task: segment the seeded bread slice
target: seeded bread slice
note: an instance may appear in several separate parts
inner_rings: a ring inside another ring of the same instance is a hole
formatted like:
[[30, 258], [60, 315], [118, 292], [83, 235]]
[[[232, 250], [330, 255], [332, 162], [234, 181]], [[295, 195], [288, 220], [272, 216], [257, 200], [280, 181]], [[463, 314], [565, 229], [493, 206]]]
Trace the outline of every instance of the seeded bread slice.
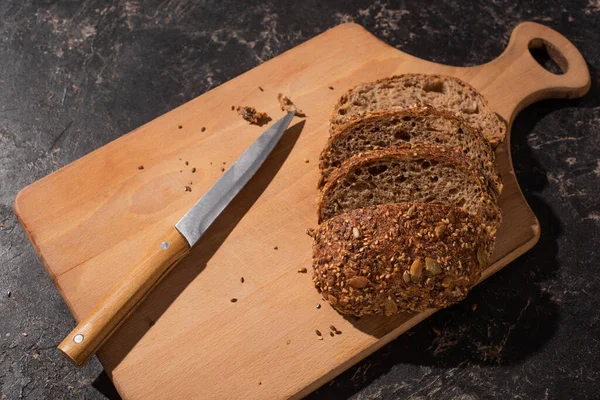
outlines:
[[351, 158], [335, 171], [321, 193], [318, 206], [319, 223], [350, 210], [388, 203], [414, 202], [435, 203], [456, 206], [483, 217], [493, 231], [501, 221], [501, 212], [491, 191], [482, 176], [472, 170], [461, 155], [438, 146], [415, 146], [411, 148], [389, 148], [367, 152]]
[[446, 111], [429, 108], [419, 108], [404, 110], [390, 110], [372, 113], [366, 116], [353, 119], [336, 130], [330, 138], [320, 157], [320, 166], [323, 178], [320, 186], [325, 183], [334, 169], [340, 167], [343, 162], [353, 156], [368, 151], [393, 146], [423, 144], [436, 144], [464, 154], [474, 168], [479, 168], [495, 192], [499, 194], [502, 189], [502, 183], [495, 166], [495, 154], [489, 143], [480, 133], [475, 131], [461, 119]]
[[395, 108], [404, 108], [423, 105], [446, 110], [464, 118], [475, 130], [483, 132], [485, 136], [494, 147], [503, 140], [506, 132], [506, 126], [489, 107], [485, 99], [470, 85], [454, 77], [439, 75], [405, 74], [358, 85], [341, 96], [334, 108], [331, 118], [331, 132], [354, 118], [364, 116], [372, 112]]
[[314, 234], [313, 253], [313, 281], [316, 287], [339, 313], [361, 316], [367, 314], [394, 314], [398, 312], [420, 312], [430, 308], [443, 308], [462, 300], [479, 279], [482, 271], [487, 267], [494, 244], [494, 237], [487, 232], [485, 223], [482, 219], [459, 208], [434, 204], [413, 203], [383, 205], [354, 210], [335, 217], [321, 224]]

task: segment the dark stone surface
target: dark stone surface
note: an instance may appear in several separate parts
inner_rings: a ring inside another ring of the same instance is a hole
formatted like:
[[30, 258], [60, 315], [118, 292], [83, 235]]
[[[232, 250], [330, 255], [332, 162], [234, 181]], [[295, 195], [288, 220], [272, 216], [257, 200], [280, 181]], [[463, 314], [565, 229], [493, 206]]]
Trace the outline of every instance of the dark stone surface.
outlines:
[[525, 109], [514, 123], [512, 152], [519, 181], [543, 228], [540, 243], [531, 251], [476, 288], [463, 303], [440, 312], [317, 391], [310, 398], [411, 399], [595, 399], [600, 394], [600, 279], [597, 272], [600, 216], [600, 90], [597, 70], [600, 65], [600, 4], [598, 0], [509, 2], [504, 0], [476, 2], [308, 1], [296, 4], [278, 1], [126, 1], [113, 4], [85, 1], [28, 1], [4, 0], [0, 4], [0, 398], [100, 399], [117, 397], [97, 360], [81, 371], [71, 367], [54, 348], [74, 325], [71, 317], [13, 214], [12, 202], [19, 189], [146, 122], [339, 23], [354, 20], [390, 44], [419, 57], [447, 64], [472, 65], [491, 60], [502, 51], [515, 24], [528, 19], [549, 25], [571, 39], [588, 61], [594, 80], [591, 92], [584, 99], [544, 101]]

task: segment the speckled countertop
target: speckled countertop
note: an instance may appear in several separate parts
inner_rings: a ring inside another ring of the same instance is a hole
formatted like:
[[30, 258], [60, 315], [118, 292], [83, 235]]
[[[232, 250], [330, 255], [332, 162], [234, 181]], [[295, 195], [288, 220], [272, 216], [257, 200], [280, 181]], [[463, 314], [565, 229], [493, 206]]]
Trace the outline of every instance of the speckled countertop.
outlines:
[[65, 362], [54, 348], [75, 324], [12, 212], [12, 203], [19, 189], [181, 104], [341, 22], [355, 21], [388, 43], [422, 58], [448, 64], [475, 65], [492, 59], [504, 49], [513, 26], [526, 19], [541, 22], [563, 33], [579, 48], [589, 64], [593, 79], [591, 92], [583, 99], [542, 101], [524, 110], [515, 121], [512, 136], [513, 159], [520, 184], [542, 227], [542, 239], [534, 249], [473, 290], [466, 301], [438, 313], [309, 396], [314, 399], [597, 399], [600, 392], [600, 249], [600, 87], [598, 82], [600, 61], [600, 4], [599, 0], [547, 1], [420, 2], [309, 0], [296, 4], [280, 1], [125, 1], [107, 6], [107, 2], [65, 1], [0, 1], [0, 398], [111, 399], [119, 398], [96, 359], [86, 368], [78, 371]]

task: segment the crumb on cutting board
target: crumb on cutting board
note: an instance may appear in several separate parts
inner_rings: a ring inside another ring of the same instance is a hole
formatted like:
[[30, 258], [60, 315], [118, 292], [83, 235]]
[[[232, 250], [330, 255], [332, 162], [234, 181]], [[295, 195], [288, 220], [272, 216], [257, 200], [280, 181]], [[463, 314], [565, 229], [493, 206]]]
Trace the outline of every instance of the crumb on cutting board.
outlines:
[[306, 115], [301, 109], [297, 108], [297, 107], [290, 98], [279, 93], [277, 97], [278, 100], [280, 105], [281, 110], [287, 112], [296, 111], [296, 116], [304, 118]]
[[247, 121], [251, 124], [256, 124], [254, 125], [262, 126], [272, 120], [266, 113], [262, 112], [258, 112], [254, 107], [244, 106], [237, 106], [236, 110], [240, 116], [241, 115], [243, 119]]

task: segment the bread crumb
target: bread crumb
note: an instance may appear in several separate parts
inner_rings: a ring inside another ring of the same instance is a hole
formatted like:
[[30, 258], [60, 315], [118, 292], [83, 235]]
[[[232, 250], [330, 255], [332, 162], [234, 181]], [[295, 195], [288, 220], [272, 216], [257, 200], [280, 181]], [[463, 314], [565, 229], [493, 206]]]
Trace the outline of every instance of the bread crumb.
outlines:
[[184, 189], [184, 191], [189, 192], [193, 191], [192, 190], [190, 187], [191, 186], [185, 186]]
[[306, 230], [305, 228], [305, 233], [312, 238], [314, 238], [315, 233], [315, 229], [313, 228], [307, 228]]
[[262, 126], [272, 120], [266, 113], [262, 112], [258, 112], [255, 108], [247, 106], [238, 106], [236, 110], [243, 118], [251, 124], [256, 124], [254, 125]]
[[441, 333], [441, 331], [440, 330], [436, 328], [432, 328], [433, 332], [437, 335], [439, 336]]
[[263, 88], [259, 86], [260, 87], [258, 87], [261, 92], [264, 92], [264, 89]]
[[230, 301], [230, 302], [235, 303], [239, 300], [236, 298], [232, 298]]
[[143, 167], [145, 166], [142, 165], [138, 166], [139, 171], [140, 170], [143, 170], [145, 168]]
[[205, 132], [206, 131], [206, 127], [202, 127], [201, 130], [201, 132]]
[[241, 283], [244, 283], [245, 281], [244, 277], [241, 277], [240, 280]]
[[475, 303], [473, 304], [472, 304], [471, 308], [473, 312], [476, 311], [477, 307], [477, 304]]
[[333, 90], [335, 89], [331, 86], [327, 87], [331, 90]]
[[278, 100], [280, 105], [281, 110], [284, 111], [289, 112], [296, 111], [295, 115], [303, 118], [307, 115], [303, 113], [303, 111], [296, 107], [296, 106], [287, 96], [283, 96], [280, 92], [277, 97]]
[[278, 250], [278, 246], [274, 246], [274, 250]]
[[306, 157], [303, 161], [305, 162], [303, 163], [309, 163], [309, 159], [307, 158]]
[[307, 273], [307, 268], [301, 268], [296, 271], [299, 273]]
[[221, 167], [221, 171], [224, 172], [225, 170], [225, 168]]
[[287, 346], [288, 345], [292, 342], [291, 341], [289, 338], [286, 342]]

